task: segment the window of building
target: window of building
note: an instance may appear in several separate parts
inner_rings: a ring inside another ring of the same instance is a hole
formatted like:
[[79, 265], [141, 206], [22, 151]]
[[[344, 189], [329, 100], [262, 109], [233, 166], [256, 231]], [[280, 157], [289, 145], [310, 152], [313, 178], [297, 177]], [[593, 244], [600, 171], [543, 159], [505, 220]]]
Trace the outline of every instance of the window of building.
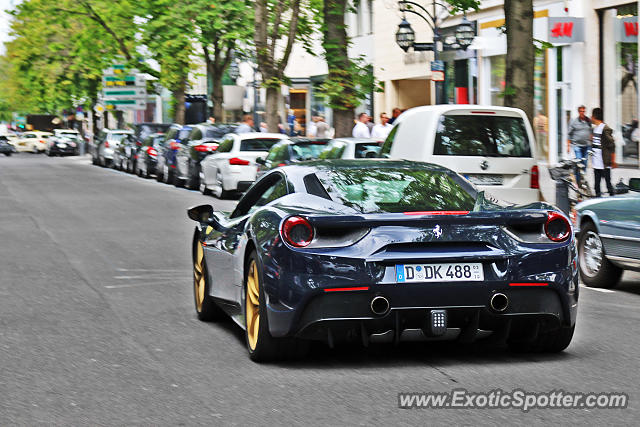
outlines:
[[491, 105], [504, 106], [504, 99], [502, 95], [505, 89], [506, 59], [506, 55], [499, 55], [490, 57], [490, 87]]

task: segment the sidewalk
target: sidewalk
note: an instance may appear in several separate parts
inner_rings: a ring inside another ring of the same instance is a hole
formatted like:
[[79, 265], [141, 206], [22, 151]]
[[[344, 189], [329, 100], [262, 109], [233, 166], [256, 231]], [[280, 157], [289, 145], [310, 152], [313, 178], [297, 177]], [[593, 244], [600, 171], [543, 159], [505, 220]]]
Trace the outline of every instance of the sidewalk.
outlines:
[[[550, 203], [555, 204], [555, 181], [552, 180], [548, 171], [548, 162], [538, 162], [539, 170], [539, 183], [543, 199]], [[614, 168], [612, 172], [611, 182], [614, 188], [621, 178], [625, 184], [628, 184], [629, 178], [640, 178], [640, 169], [622, 168]], [[590, 167], [587, 171], [588, 180], [592, 188], [594, 180], [593, 171]], [[603, 180], [601, 187], [606, 193], [606, 186]]]

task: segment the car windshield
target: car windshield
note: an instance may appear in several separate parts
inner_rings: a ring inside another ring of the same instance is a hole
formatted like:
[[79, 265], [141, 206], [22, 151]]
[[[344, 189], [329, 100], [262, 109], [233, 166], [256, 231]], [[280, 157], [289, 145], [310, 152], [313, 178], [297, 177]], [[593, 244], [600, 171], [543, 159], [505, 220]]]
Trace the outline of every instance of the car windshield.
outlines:
[[79, 136], [77, 133], [73, 132], [61, 132], [60, 135], [61, 138], [65, 138], [74, 140], [78, 138]]
[[271, 138], [254, 138], [252, 139], [248, 139], [241, 141], [240, 151], [269, 151], [272, 146], [281, 141], [281, 139]]
[[113, 133], [109, 135], [107, 139], [111, 141], [121, 141], [124, 139], [128, 136], [128, 134], [120, 133]]
[[317, 171], [316, 175], [332, 199], [340, 202], [363, 213], [378, 213], [382, 212], [395, 213], [414, 211], [473, 211], [478, 194], [473, 186], [457, 175], [440, 170], [413, 168], [390, 168], [382, 167], [376, 169], [342, 168]]
[[450, 115], [441, 117], [438, 126], [433, 155], [472, 156], [501, 157], [531, 157], [530, 145], [526, 129], [522, 118], [518, 117], [479, 115]]
[[233, 129], [233, 126], [218, 126], [214, 127], [211, 127], [206, 129], [204, 136], [204, 138], [211, 139], [217, 139], [221, 138], [228, 133], [231, 133]]
[[315, 141], [311, 142], [299, 143], [291, 145], [292, 156], [292, 160], [303, 160], [316, 159], [322, 151], [326, 146], [327, 142], [323, 141]]

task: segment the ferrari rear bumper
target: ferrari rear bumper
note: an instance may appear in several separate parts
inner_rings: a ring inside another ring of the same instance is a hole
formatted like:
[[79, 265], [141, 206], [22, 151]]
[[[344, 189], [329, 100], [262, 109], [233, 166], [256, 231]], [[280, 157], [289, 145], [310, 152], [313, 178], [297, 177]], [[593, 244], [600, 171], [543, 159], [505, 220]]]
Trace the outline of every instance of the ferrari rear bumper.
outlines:
[[[522, 337], [523, 331], [541, 326], [550, 329], [575, 324], [577, 308], [577, 293], [563, 291], [562, 287], [551, 283], [544, 287], [493, 287], [474, 284], [474, 292], [449, 285], [399, 286], [377, 286], [364, 290], [329, 292], [324, 291], [311, 297], [300, 313], [269, 309], [270, 332], [275, 336], [289, 336], [330, 342], [348, 340], [356, 337], [365, 341], [410, 341], [434, 339], [471, 341], [489, 336], [507, 339], [512, 332]], [[434, 337], [430, 328], [430, 316], [433, 310], [444, 310], [446, 314], [446, 333]], [[388, 308], [375, 312], [371, 303], [378, 296], [388, 301]], [[498, 294], [505, 295], [506, 307], [501, 307], [496, 299], [492, 305], [492, 298]]]

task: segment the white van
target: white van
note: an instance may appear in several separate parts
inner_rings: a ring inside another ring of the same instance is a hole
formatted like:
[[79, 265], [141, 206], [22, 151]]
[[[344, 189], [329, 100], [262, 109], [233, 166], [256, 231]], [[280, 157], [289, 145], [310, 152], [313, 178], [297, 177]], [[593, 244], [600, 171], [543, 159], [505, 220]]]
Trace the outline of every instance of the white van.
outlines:
[[493, 106], [489, 107], [473, 105], [439, 105], [413, 108], [401, 114], [394, 122], [394, 126], [382, 148], [382, 154], [390, 158], [422, 161], [438, 164], [454, 170], [494, 197], [511, 203], [524, 204], [541, 200], [538, 177], [538, 167], [535, 160], [535, 140], [530, 124], [524, 112], [519, 109]]

